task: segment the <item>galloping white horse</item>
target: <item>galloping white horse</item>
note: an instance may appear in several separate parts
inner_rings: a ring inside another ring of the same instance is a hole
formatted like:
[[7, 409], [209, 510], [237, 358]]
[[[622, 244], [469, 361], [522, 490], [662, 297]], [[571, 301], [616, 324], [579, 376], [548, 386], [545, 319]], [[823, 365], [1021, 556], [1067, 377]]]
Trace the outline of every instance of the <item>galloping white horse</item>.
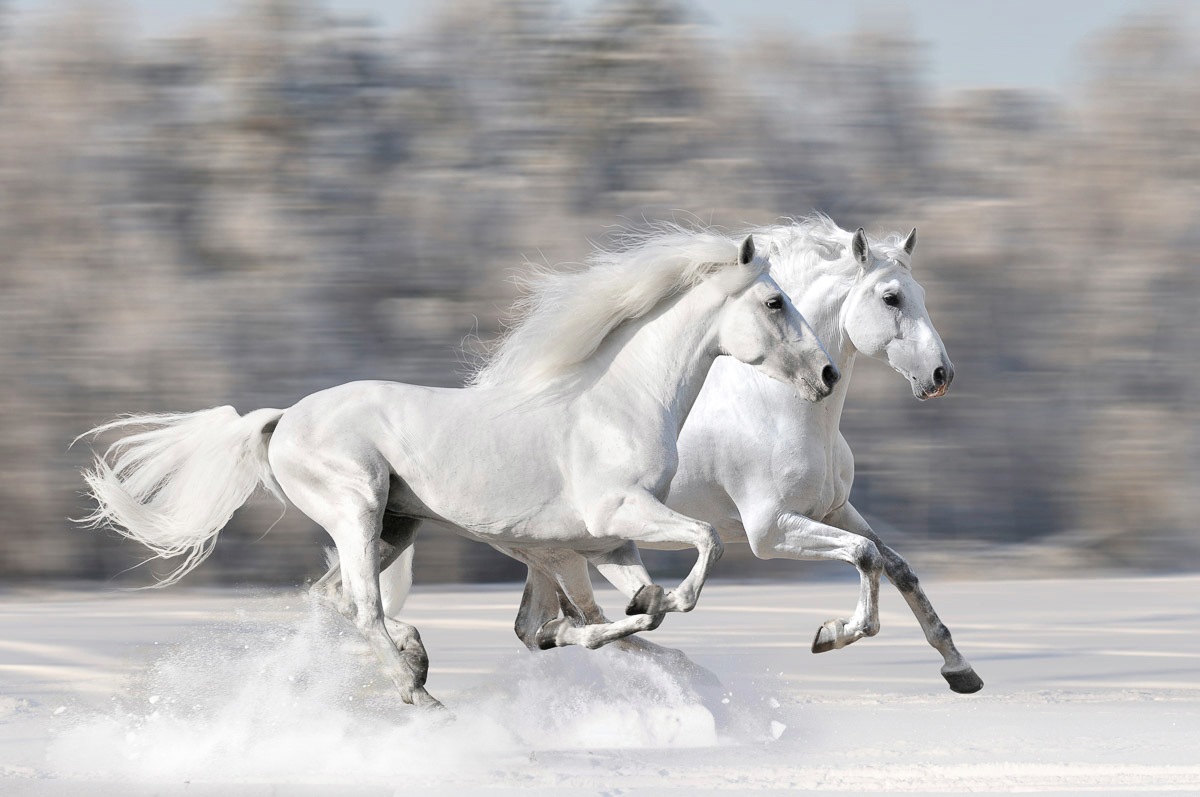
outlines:
[[[440, 706], [425, 689], [428, 660], [415, 628], [384, 615], [378, 572], [410, 546], [419, 523], [430, 519], [477, 540], [506, 546], [567, 548], [578, 552], [623, 586], [634, 607], [651, 606], [656, 614], [639, 617], [633, 631], [656, 625], [663, 611], [691, 611], [723, 544], [712, 526], [669, 509], [662, 503], [677, 465], [676, 438], [717, 356], [728, 353], [812, 402], [828, 396], [840, 376], [818, 339], [771, 277], [750, 236], [741, 244], [713, 233], [656, 234], [620, 252], [599, 252], [581, 272], [541, 274], [517, 324], [467, 389], [440, 389], [385, 382], [355, 382], [312, 394], [286, 410], [262, 409], [240, 417], [230, 406], [177, 415], [127, 417], [94, 429], [93, 433], [132, 426], [151, 428], [118, 441], [85, 477], [98, 504], [89, 521], [112, 526], [164, 557], [185, 554], [187, 559], [161, 583], [175, 581], [205, 559], [230, 515], [260, 484], [289, 500], [327, 530], [336, 545], [344, 587], [338, 606], [362, 631], [406, 702]], [[696, 564], [678, 588], [668, 594], [650, 583], [631, 541], [692, 546], [699, 552]]]
[[[905, 559], [881, 541], [848, 500], [854, 472], [853, 454], [838, 427], [855, 360], [859, 353], [886, 361], [910, 383], [913, 394], [920, 400], [943, 396], [954, 377], [953, 367], [926, 311], [923, 288], [913, 279], [911, 260], [917, 233], [870, 242], [862, 229], [851, 235], [820, 214], [798, 223], [757, 230], [753, 233], [773, 264], [772, 273], [819, 335], [843, 376], [828, 400], [817, 404], [800, 400], [789, 386], [773, 382], [728, 357], [717, 361], [678, 440], [680, 463], [666, 503], [675, 510], [713, 523], [725, 543], [748, 543], [758, 558], [831, 559], [852, 563], [860, 572], [860, 601], [850, 618], [829, 620], [818, 630], [812, 646], [814, 654], [840, 648], [878, 631], [877, 597], [881, 568], [901, 593], [921, 625], [927, 640], [945, 659], [941, 672], [954, 692], [977, 692], [984, 684], [957, 648]], [[570, 551], [500, 548], [531, 567], [516, 632], [530, 648], [574, 644], [596, 647], [626, 636], [630, 620], [608, 623], [593, 598], [585, 561]], [[383, 575], [384, 583], [400, 594], [407, 575], [402, 561]], [[655, 648], [644, 641], [627, 640], [624, 644]], [[650, 548], [678, 547], [643, 542]]]

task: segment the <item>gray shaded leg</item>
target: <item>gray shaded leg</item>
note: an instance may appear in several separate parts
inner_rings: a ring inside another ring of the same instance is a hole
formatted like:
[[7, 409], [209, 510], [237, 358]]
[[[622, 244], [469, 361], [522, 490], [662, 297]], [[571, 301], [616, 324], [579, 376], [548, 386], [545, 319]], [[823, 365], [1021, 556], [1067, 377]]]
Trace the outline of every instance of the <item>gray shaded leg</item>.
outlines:
[[526, 583], [514, 625], [514, 631], [523, 644], [532, 651], [541, 648], [538, 639], [539, 632], [544, 625], [557, 619], [561, 606], [560, 595], [553, 582], [527, 561], [528, 570]]
[[[381, 534], [377, 541], [380, 572], [387, 569], [406, 550], [414, 544], [416, 532], [420, 524], [420, 520], [385, 513], [381, 525]], [[310, 587], [309, 591], [312, 596], [331, 605], [344, 616], [351, 620], [351, 609], [348, 596], [342, 588], [342, 571], [339, 562], [334, 562], [323, 576]]]
[[329, 531], [338, 547], [344, 589], [352, 608], [352, 620], [371, 646], [398, 690], [403, 701], [422, 707], [442, 708], [442, 704], [430, 695], [424, 687], [428, 672], [428, 658], [415, 628], [395, 620], [390, 628], [398, 632], [401, 639], [393, 639], [389, 632], [389, 624], [385, 621], [379, 587], [379, 549], [373, 528], [369, 530], [356, 524], [348, 524]]
[[979, 691], [985, 685], [971, 665], [957, 650], [949, 630], [940, 619], [919, 583], [918, 577], [903, 557], [881, 541], [853, 506], [848, 503], [827, 518], [830, 522], [872, 541], [883, 555], [885, 571], [889, 579], [902, 595], [919, 623], [929, 644], [942, 655], [944, 662], [941, 672], [953, 691], [967, 694]]
[[[586, 636], [593, 633], [603, 634], [612, 625], [595, 601], [590, 578], [582, 555], [568, 551], [574, 561], [551, 555], [550, 561], [541, 560], [539, 554], [544, 549], [517, 552], [500, 549], [527, 564], [529, 571], [516, 626], [517, 634], [531, 650], [543, 646], [538, 643], [548, 641], [554, 645], [580, 644], [590, 647], [599, 646], [587, 644], [598, 638]], [[600, 644], [611, 644], [619, 650], [645, 655], [664, 663], [671, 669], [689, 674], [694, 682], [711, 691], [720, 691], [723, 687], [715, 674], [694, 662], [680, 650], [661, 646], [637, 636], [619, 636]], [[626, 572], [610, 558], [605, 567], [606, 573], [622, 583], [627, 593], [649, 582], [648, 574], [637, 571], [641, 561], [638, 556], [637, 565]], [[552, 563], [558, 569], [550, 575], [544, 569]], [[563, 618], [557, 616], [556, 604], [563, 613]], [[580, 634], [574, 636], [566, 627], [572, 628]]]
[[778, 557], [802, 560], [836, 560], [852, 564], [860, 573], [860, 595], [854, 612], [849, 619], [837, 618], [825, 622], [817, 632], [812, 645], [812, 652], [819, 653], [844, 647], [866, 636], [873, 636], [879, 632], [878, 601], [879, 579], [883, 569], [883, 559], [873, 542], [853, 533], [793, 512], [772, 510], [756, 522], [747, 523], [747, 534], [755, 555], [765, 559]]
[[[661, 623], [663, 615], [640, 615], [610, 623], [595, 602], [587, 569], [587, 559], [573, 550], [544, 548], [512, 549], [493, 546], [529, 566], [525, 591], [516, 624], [517, 635], [528, 647], [544, 649], [572, 645], [579, 645], [594, 649], [638, 632], [655, 628]], [[640, 588], [650, 578], [640, 566], [640, 557], [638, 567], [622, 573], [627, 589], [634, 583]], [[633, 552], [636, 557], [636, 547], [629, 545]]]

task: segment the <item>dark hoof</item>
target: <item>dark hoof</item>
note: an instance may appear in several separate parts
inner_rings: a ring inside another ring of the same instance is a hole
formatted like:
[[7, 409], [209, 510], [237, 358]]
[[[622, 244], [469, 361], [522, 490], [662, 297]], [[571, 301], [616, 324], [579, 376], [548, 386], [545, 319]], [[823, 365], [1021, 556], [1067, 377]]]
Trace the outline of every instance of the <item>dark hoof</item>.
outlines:
[[952, 691], [963, 694], [971, 694], [979, 691], [983, 688], [984, 684], [981, 678], [977, 675], [973, 669], [969, 668], [965, 670], [954, 672], [942, 672], [943, 676], [948, 683]]
[[537, 631], [534, 639], [539, 650], [544, 650], [554, 648], [559, 646], [557, 640], [557, 632], [562, 619], [556, 619], [545, 622]]
[[835, 647], [836, 636], [832, 629], [826, 626], [822, 626], [818, 630], [814, 638], [811, 649], [813, 654], [833, 651]]
[[661, 606], [663, 602], [665, 593], [662, 587], [651, 583], [640, 588], [631, 600], [626, 609], [626, 615], [636, 615], [640, 614], [651, 615], [661, 614]]

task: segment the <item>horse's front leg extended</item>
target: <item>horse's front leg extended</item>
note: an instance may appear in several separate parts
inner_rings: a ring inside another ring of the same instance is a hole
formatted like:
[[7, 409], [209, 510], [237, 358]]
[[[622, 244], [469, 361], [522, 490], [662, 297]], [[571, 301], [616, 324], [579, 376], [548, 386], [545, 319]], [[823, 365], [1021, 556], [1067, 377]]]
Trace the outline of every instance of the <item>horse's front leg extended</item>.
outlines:
[[883, 557], [886, 576], [898, 589], [918, 621], [927, 640], [943, 657], [944, 663], [941, 672], [953, 691], [967, 694], [979, 691], [984, 684], [971, 665], [957, 650], [949, 630], [940, 619], [921, 586], [915, 573], [904, 558], [881, 541], [853, 506], [848, 503], [827, 518], [832, 523], [873, 542]]
[[[697, 549], [697, 561], [687, 576], [676, 589], [660, 597], [660, 588], [651, 583], [639, 587], [627, 609], [627, 614], [656, 614], [673, 611], [688, 612], [695, 607], [710, 570], [723, 553], [723, 544], [712, 525], [690, 518], [672, 510], [648, 492], [636, 491], [621, 497], [611, 512], [594, 525], [590, 525], [600, 537], [617, 537], [631, 542], [672, 543], [688, 545]], [[629, 569], [622, 567], [622, 571], [628, 574]], [[616, 551], [628, 550], [623, 546]]]
[[817, 632], [812, 647], [814, 654], [844, 647], [866, 636], [873, 636], [879, 631], [878, 602], [879, 581], [884, 559], [875, 544], [861, 536], [787, 510], [770, 515], [760, 523], [747, 523], [747, 535], [755, 555], [762, 559], [783, 558], [802, 560], [838, 560], [854, 565], [860, 574], [860, 592], [858, 604], [849, 620], [838, 618], [825, 622]]

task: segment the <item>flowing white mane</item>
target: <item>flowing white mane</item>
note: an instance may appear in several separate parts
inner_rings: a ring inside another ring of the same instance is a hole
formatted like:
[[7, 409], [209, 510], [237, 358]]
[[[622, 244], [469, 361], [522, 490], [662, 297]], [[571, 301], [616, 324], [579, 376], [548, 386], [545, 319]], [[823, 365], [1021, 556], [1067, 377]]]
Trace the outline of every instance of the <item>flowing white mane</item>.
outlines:
[[[609, 249], [597, 248], [577, 272], [540, 268], [524, 279], [527, 293], [514, 307], [514, 319], [506, 332], [468, 382], [473, 386], [486, 387], [505, 386], [524, 392], [536, 392], [559, 382], [595, 352], [608, 334], [622, 322], [643, 316], [667, 297], [689, 289], [722, 268], [737, 263], [739, 246], [736, 240], [707, 230], [691, 231], [672, 225], [645, 233], [625, 235], [619, 246]], [[754, 260], [760, 271], [769, 267], [765, 257]]]
[[[854, 233], [841, 228], [826, 215], [815, 213], [804, 218], [787, 223], [756, 229], [753, 233], [765, 255], [772, 263], [772, 274], [785, 290], [805, 281], [807, 275], [816, 270], [826, 273], [854, 276], [860, 267], [850, 252], [850, 246]], [[867, 236], [872, 252], [876, 258], [883, 257], [911, 270], [910, 256], [903, 248], [904, 235], [892, 233], [881, 239]]]

